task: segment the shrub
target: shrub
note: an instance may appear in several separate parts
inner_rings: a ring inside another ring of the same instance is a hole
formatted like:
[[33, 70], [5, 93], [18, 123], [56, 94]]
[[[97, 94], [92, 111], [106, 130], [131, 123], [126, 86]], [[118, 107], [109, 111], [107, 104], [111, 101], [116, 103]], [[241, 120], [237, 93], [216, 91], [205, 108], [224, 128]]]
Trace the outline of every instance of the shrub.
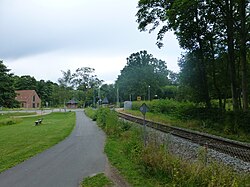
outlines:
[[106, 108], [103, 107], [103, 108], [98, 109], [97, 112], [97, 124], [102, 127], [105, 127], [106, 126], [106, 122], [108, 114], [110, 111], [110, 109]]
[[92, 119], [94, 121], [96, 121], [97, 117], [97, 110], [93, 110], [92, 108], [86, 108], [84, 111], [86, 115]]
[[[161, 99], [160, 100], [156, 100], [148, 101], [145, 102], [147, 106], [148, 106], [150, 112], [155, 113], [160, 113], [172, 115], [178, 118], [182, 118], [182, 117], [185, 112], [185, 111], [189, 111], [190, 109], [195, 108], [195, 107], [194, 103], [188, 102], [179, 102], [172, 99], [164, 99], [166, 100]], [[132, 109], [135, 110], [139, 110], [140, 107], [144, 102], [142, 101], [138, 102], [133, 102]]]
[[[191, 102], [180, 102], [170, 99], [164, 99], [166, 100], [161, 100], [145, 101], [149, 109], [149, 112], [163, 114], [168, 116], [175, 120], [180, 120], [184, 122], [188, 121], [192, 121], [203, 129], [204, 128], [217, 131], [228, 135], [235, 134], [239, 134], [240, 131], [242, 135], [243, 134], [250, 134], [250, 112], [244, 112], [240, 111], [236, 113], [232, 111], [224, 111], [218, 108], [206, 108], [203, 106], [198, 106]], [[139, 101], [141, 102], [135, 101], [137, 102], [133, 102], [132, 109], [134, 110], [138, 110], [144, 101]]]
[[106, 119], [106, 123], [105, 130], [108, 135], [112, 135], [116, 136], [115, 135], [119, 136], [120, 134], [120, 129], [118, 123], [118, 117], [115, 111], [111, 110], [113, 111], [110, 110], [108, 112], [107, 110], [106, 116], [107, 114]]
[[224, 124], [225, 125], [224, 132], [230, 134], [234, 134], [239, 132], [239, 130], [245, 131], [244, 132], [249, 134], [250, 132], [250, 112], [244, 112], [240, 111], [236, 113], [231, 111], [227, 111], [226, 114]]
[[0, 122], [0, 126], [12, 125], [20, 123], [22, 120], [21, 119], [13, 118], [4, 118], [6, 119], [1, 119]]

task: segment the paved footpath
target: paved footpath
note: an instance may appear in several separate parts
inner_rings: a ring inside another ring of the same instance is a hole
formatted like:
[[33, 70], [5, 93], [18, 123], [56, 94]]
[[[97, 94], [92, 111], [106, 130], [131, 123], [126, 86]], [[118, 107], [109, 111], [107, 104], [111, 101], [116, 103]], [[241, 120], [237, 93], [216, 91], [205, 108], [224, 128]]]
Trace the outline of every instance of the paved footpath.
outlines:
[[0, 187], [78, 187], [82, 178], [90, 175], [104, 171], [106, 160], [103, 150], [105, 135], [90, 119], [86, 117], [83, 111], [76, 111], [76, 126], [70, 136], [63, 141], [40, 154], [0, 174]]

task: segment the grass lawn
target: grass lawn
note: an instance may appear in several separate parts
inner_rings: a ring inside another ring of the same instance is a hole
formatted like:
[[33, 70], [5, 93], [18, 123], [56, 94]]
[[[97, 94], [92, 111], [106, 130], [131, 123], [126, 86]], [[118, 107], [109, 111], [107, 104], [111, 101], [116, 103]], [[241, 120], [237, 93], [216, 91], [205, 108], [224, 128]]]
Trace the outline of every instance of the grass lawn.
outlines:
[[73, 128], [75, 124], [75, 113], [71, 112], [66, 113], [54, 113], [44, 116], [42, 116], [43, 120], [42, 124], [34, 127], [34, 122], [41, 117], [35, 117], [23, 118], [16, 123], [16, 124], [0, 126], [0, 172], [1, 172], [11, 167], [16, 165], [21, 162], [45, 150], [59, 142], [69, 135]]

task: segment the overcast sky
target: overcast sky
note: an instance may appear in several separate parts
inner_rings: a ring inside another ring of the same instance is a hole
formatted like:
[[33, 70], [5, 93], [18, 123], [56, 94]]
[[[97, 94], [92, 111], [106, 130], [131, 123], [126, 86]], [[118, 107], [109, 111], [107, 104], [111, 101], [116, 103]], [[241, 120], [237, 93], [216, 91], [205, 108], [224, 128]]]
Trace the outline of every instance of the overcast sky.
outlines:
[[156, 41], [156, 32], [150, 34], [146, 32], [141, 32], [137, 29], [138, 25], [136, 22], [137, 0], [36, 0], [0, 0], [0, 23], [1, 27], [0, 34], [0, 57], [11, 71], [17, 75], [29, 75], [33, 76], [38, 80], [42, 79], [57, 82], [58, 78], [62, 77], [61, 70], [65, 71], [69, 69], [73, 71], [78, 68], [83, 67], [88, 67], [95, 68], [95, 74], [101, 79], [108, 83], [114, 82], [120, 73], [120, 70], [125, 66], [127, 57], [131, 54], [142, 50], [146, 50], [156, 58], [166, 61], [168, 68], [176, 72], [179, 70], [177, 61], [181, 53], [178, 43], [175, 37], [172, 33], [168, 33], [164, 41], [164, 48], [160, 49], [155, 45]]

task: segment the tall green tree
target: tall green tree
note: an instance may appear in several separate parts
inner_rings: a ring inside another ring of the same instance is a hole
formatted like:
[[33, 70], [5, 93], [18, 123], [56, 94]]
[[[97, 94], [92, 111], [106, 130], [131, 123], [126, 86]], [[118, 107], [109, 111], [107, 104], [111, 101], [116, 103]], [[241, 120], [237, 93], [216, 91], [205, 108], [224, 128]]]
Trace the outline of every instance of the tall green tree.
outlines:
[[98, 79], [96, 75], [94, 74], [95, 70], [95, 69], [87, 67], [83, 67], [75, 70], [75, 72], [71, 72], [71, 70], [63, 71], [62, 70], [63, 76], [63, 77], [58, 79], [59, 85], [64, 87], [72, 89], [85, 90], [91, 88], [97, 88], [101, 85], [103, 81]]
[[[62, 71], [63, 75], [63, 77], [58, 79], [59, 85], [64, 89], [64, 93], [63, 96], [65, 101], [68, 99], [69, 95], [72, 97], [80, 99], [84, 99], [86, 101], [81, 101], [81, 104], [86, 105], [83, 103], [89, 103], [87, 104], [94, 103], [94, 105], [97, 100], [97, 93], [96, 95], [97, 90], [101, 85], [103, 81], [98, 78], [95, 74], [94, 75], [95, 69], [87, 67], [83, 67], [75, 70], [75, 72], [71, 72], [70, 70], [65, 71]], [[79, 91], [83, 92], [83, 94], [80, 94]]]
[[16, 90], [36, 90], [36, 86], [37, 82], [35, 78], [30, 76], [31, 75], [27, 75], [21, 76], [20, 77], [16, 75], [15, 77], [14, 75], [14, 85]]
[[71, 70], [66, 70], [68, 71], [61, 71], [63, 75], [63, 77], [58, 79], [58, 82], [60, 86], [67, 88], [73, 88], [73, 81], [72, 83], [73, 76], [71, 72]]
[[241, 37], [240, 38], [240, 54], [241, 64], [242, 70], [241, 68], [242, 74], [242, 85], [243, 105], [243, 110], [246, 111], [247, 111], [249, 107], [248, 100], [248, 88], [247, 84], [248, 80], [247, 72], [248, 74], [247, 51], [247, 42], [249, 42], [250, 40], [250, 5], [249, 0], [240, 0], [239, 3], [238, 8], [240, 20], [239, 31]]
[[9, 73], [10, 69], [7, 68], [3, 63], [3, 61], [0, 61], [0, 106], [11, 108], [13, 107], [17, 107], [17, 102], [15, 99], [16, 96], [13, 84], [13, 74]]
[[144, 99], [148, 99], [149, 93], [150, 91], [150, 98], [156, 94], [160, 97], [163, 96], [162, 87], [169, 84], [167, 67], [165, 61], [159, 60], [153, 57], [153, 55], [147, 53], [147, 51], [142, 51], [135, 53], [131, 54], [127, 59], [127, 63], [125, 67], [121, 70], [121, 74], [119, 75], [115, 85], [119, 88], [120, 95], [123, 100], [129, 100], [132, 96], [132, 99], [136, 99], [137, 96], [141, 96], [143, 100]]
[[72, 82], [75, 88], [77, 88], [79, 90], [85, 90], [91, 88], [96, 88], [100, 87], [103, 81], [98, 78], [97, 75], [94, 74], [95, 70], [94, 68], [84, 67], [80, 68], [78, 68], [72, 76]]
[[137, 14], [138, 17], [139, 27], [140, 30], [145, 30], [146, 26], [151, 23], [153, 24], [153, 28], [150, 30], [154, 29], [158, 26], [160, 21], [167, 23], [162, 28], [158, 34], [158, 46], [160, 47], [163, 45], [161, 41], [164, 35], [168, 30], [173, 29], [179, 41], [181, 47], [190, 51], [195, 51], [198, 59], [198, 69], [200, 76], [200, 80], [202, 83], [200, 89], [207, 107], [211, 107], [207, 78], [207, 68], [205, 58], [206, 44], [204, 40], [208, 34], [207, 30], [208, 24], [205, 20], [206, 12], [203, 8], [205, 5], [196, 1], [179, 0], [175, 1], [139, 1], [139, 7], [140, 9]]
[[[209, 74], [213, 74], [214, 80], [216, 79], [216, 70], [212, 69], [213, 73], [207, 72], [211, 62], [214, 63], [217, 57], [226, 52], [230, 78], [231, 90], [234, 111], [239, 110], [239, 91], [241, 87], [243, 95], [244, 110], [248, 109], [247, 92], [247, 76], [246, 47], [249, 37], [249, 1], [229, 0], [196, 0], [192, 1], [186, 0], [140, 0], [138, 4], [137, 20], [141, 31], [146, 31], [148, 26], [152, 25], [150, 32], [156, 28], [161, 27], [158, 33], [157, 42], [159, 47], [163, 47], [162, 40], [165, 33], [170, 30], [174, 30], [181, 47], [191, 52], [195, 51], [198, 59], [197, 63], [200, 76], [202, 83], [202, 90], [206, 104], [209, 106], [210, 93], [209, 86]], [[220, 91], [217, 82], [213, 81], [218, 93], [216, 94], [220, 95]], [[240, 52], [241, 66], [238, 66], [238, 51]], [[241, 77], [236, 75], [240, 67], [242, 71]], [[242, 86], [239, 85], [240, 79], [242, 80]], [[219, 50], [221, 52], [216, 54]]]
[[42, 101], [42, 105], [45, 106], [52, 106], [52, 97], [53, 87], [55, 83], [54, 83], [50, 81], [39, 80], [41, 81], [37, 81], [36, 88], [37, 93], [41, 99]]
[[117, 92], [115, 88], [115, 85], [113, 84], [103, 84], [100, 88], [100, 96], [102, 100], [106, 97], [108, 99], [109, 103], [115, 103], [117, 98], [116, 97], [116, 92]]

